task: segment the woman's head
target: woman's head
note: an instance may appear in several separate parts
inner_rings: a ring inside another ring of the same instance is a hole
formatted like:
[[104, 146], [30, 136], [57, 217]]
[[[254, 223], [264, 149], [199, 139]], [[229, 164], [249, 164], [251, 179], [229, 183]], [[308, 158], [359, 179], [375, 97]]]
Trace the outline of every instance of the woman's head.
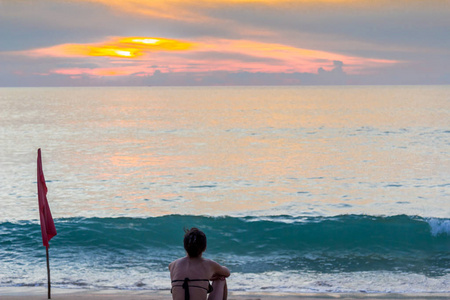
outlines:
[[189, 257], [197, 257], [201, 255], [206, 249], [207, 242], [206, 237], [206, 236], [203, 232], [196, 228], [192, 228], [188, 230], [185, 230], [184, 243], [184, 247]]

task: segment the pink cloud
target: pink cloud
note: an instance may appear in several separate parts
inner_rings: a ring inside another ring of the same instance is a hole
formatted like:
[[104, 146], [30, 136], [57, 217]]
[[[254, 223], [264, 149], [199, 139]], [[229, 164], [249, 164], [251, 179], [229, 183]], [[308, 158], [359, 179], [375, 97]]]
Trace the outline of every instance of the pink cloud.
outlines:
[[72, 58], [83, 63], [95, 63], [99, 68], [58, 68], [48, 71], [57, 74], [71, 75], [110, 76], [128, 76], [138, 73], [152, 75], [155, 65], [160, 71], [171, 72], [209, 72], [213, 71], [283, 73], [316, 73], [319, 68], [326, 70], [333, 69], [335, 61], [340, 61], [344, 64], [346, 74], [357, 74], [373, 68], [378, 68], [398, 63], [399, 61], [352, 56], [312, 49], [299, 48], [278, 43], [267, 43], [249, 40], [213, 39], [207, 39], [192, 41], [182, 41], [162, 38], [144, 37], [116, 37], [94, 44], [65, 44], [23, 52], [19, 54], [36, 57], [55, 57]]

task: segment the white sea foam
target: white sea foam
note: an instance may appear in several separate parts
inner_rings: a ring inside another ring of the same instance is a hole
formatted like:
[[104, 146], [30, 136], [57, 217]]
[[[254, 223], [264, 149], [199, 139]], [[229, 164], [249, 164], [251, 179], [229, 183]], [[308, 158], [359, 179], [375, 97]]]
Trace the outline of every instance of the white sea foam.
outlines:
[[427, 220], [427, 221], [431, 228], [431, 232], [433, 236], [444, 235], [450, 235], [450, 220], [446, 219], [446, 220], [434, 218], [431, 218]]
[[240, 273], [236, 274], [229, 278], [229, 288], [234, 291], [257, 292], [296, 293], [397, 293], [450, 293], [450, 288], [448, 285], [450, 278], [450, 273], [441, 277], [430, 277], [420, 274], [402, 273], [379, 271], [330, 273], [326, 274], [311, 272], [304, 273], [292, 272], [286, 272], [270, 272], [257, 274], [249, 273], [244, 274]]
[[[228, 280], [228, 286], [231, 292], [292, 293], [402, 293], [408, 294], [413, 293], [450, 293], [450, 274], [435, 277], [422, 274], [380, 271], [327, 273], [313, 272], [279, 271], [259, 273], [244, 273], [234, 272]], [[78, 289], [89, 289], [158, 290], [170, 290], [170, 277], [168, 271], [153, 271], [147, 268], [126, 268], [120, 271], [107, 271], [94, 268], [88, 268], [75, 269], [67, 268], [54, 268], [52, 272], [52, 284], [53, 288]], [[33, 268], [29, 266], [22, 269], [19, 276], [7, 276], [0, 281], [0, 287], [15, 286], [45, 286], [46, 281], [45, 264]]]

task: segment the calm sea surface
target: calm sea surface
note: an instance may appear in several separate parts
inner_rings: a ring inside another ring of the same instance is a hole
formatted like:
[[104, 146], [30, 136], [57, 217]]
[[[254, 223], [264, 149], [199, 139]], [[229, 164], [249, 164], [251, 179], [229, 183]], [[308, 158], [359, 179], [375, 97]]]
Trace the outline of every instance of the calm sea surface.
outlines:
[[45, 175], [48, 181], [49, 197], [55, 217], [92, 216], [157, 216], [170, 214], [219, 215], [291, 215], [295, 216], [352, 214], [391, 215], [401, 214], [437, 217], [450, 217], [450, 86], [431, 87], [341, 87], [153, 88], [54, 88], [0, 89], [0, 162], [1, 166], [0, 189], [2, 219], [36, 219], [35, 161], [37, 148], [42, 148]]
[[[235, 275], [230, 280], [230, 289], [247, 291], [328, 292], [356, 291], [385, 292], [450, 292], [450, 86], [354, 87], [269, 87], [5, 88], [0, 88], [0, 236], [0, 286], [44, 285], [46, 270], [29, 271], [35, 257], [29, 257], [21, 248], [40, 249], [36, 187], [36, 149], [41, 148], [50, 204], [58, 232], [52, 243], [57, 262], [71, 268], [71, 275], [55, 266], [56, 286], [67, 287], [167, 289], [167, 262], [183, 254], [182, 247], [174, 254], [184, 226], [202, 226], [213, 238], [215, 228], [224, 235], [215, 237], [216, 244], [223, 240], [241, 241], [235, 245], [224, 244], [225, 250], [217, 248], [209, 256], [231, 266]], [[115, 234], [101, 244], [89, 231], [72, 239], [63, 232], [79, 232], [91, 227], [103, 234], [124, 228], [123, 222], [146, 228], [145, 234], [136, 229], [127, 234], [136, 238], [127, 241], [131, 248], [120, 248], [124, 241], [114, 239]], [[348, 229], [344, 244], [325, 238], [312, 249], [312, 240], [306, 245], [290, 243], [312, 232], [317, 232], [317, 240], [333, 228]], [[275, 224], [291, 225], [283, 230], [273, 228], [284, 251], [269, 248], [261, 253], [250, 241], [265, 242], [260, 236]], [[382, 233], [408, 234], [403, 244], [395, 246], [400, 251], [391, 257], [383, 257], [391, 242]], [[93, 248], [86, 259], [69, 264], [74, 258], [79, 259], [85, 235]], [[174, 229], [159, 237], [160, 248], [150, 248], [155, 228], [161, 231], [175, 224]], [[129, 255], [137, 257], [126, 266], [114, 266], [114, 261]], [[362, 240], [376, 230], [379, 234], [361, 242], [368, 247], [351, 243], [355, 239]], [[421, 240], [425, 246], [409, 251], [415, 239]], [[79, 241], [63, 253], [57, 251], [75, 239]], [[348, 250], [333, 254], [326, 251], [342, 247]], [[99, 266], [105, 257], [112, 259], [108, 266]], [[251, 248], [255, 250], [245, 253], [235, 250], [241, 247]], [[177, 231], [177, 240], [163, 240]], [[406, 257], [404, 263], [393, 264], [400, 257]], [[113, 252], [100, 248], [108, 243]], [[257, 260], [254, 256], [267, 256], [267, 260]], [[155, 250], [161, 255], [152, 261]], [[418, 264], [413, 258], [423, 255]], [[299, 227], [294, 224], [306, 224], [311, 227]]]

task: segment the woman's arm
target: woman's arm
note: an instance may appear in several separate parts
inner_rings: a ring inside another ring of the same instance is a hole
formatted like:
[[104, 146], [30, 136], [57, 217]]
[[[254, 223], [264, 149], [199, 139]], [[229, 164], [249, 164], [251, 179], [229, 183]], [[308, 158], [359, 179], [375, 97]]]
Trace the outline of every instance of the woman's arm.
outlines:
[[213, 261], [211, 261], [211, 263], [213, 274], [211, 280], [213, 280], [226, 277], [225, 278], [230, 276], [230, 270], [226, 267], [219, 264]]

